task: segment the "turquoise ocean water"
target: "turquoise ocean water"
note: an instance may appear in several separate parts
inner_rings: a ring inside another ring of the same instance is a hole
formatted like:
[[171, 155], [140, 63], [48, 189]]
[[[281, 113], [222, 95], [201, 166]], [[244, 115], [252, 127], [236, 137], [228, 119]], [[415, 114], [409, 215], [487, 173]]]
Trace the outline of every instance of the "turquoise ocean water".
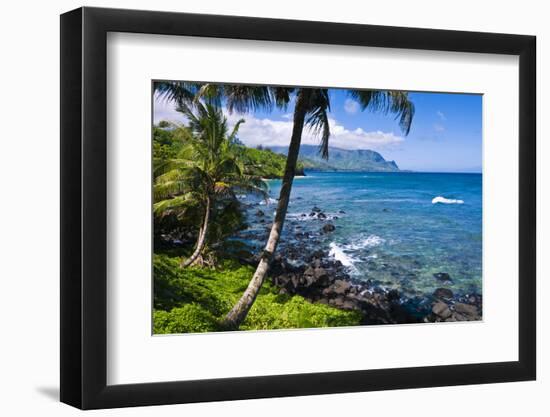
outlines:
[[[299, 247], [298, 254], [289, 254], [289, 261], [299, 263], [303, 261], [304, 253], [320, 249], [327, 251], [346, 266], [351, 277], [357, 280], [370, 280], [383, 287], [399, 289], [403, 294], [411, 296], [431, 293], [443, 284], [434, 277], [434, 273], [443, 272], [448, 273], [453, 281], [444, 284], [458, 294], [482, 293], [482, 174], [419, 173], [342, 173], [310, 172], [304, 177], [298, 177], [294, 181], [288, 213], [280, 247], [281, 254], [291, 247]], [[258, 250], [265, 242], [265, 233], [273, 216], [280, 187], [280, 180], [270, 180], [269, 184], [271, 200], [268, 204], [250, 196], [240, 196], [248, 206], [247, 217], [249, 228], [240, 236]], [[319, 208], [327, 217], [321, 219], [311, 215], [314, 208]], [[324, 233], [320, 230], [329, 222], [336, 227], [333, 232]], [[261, 217], [255, 214], [261, 209], [266, 215]]]

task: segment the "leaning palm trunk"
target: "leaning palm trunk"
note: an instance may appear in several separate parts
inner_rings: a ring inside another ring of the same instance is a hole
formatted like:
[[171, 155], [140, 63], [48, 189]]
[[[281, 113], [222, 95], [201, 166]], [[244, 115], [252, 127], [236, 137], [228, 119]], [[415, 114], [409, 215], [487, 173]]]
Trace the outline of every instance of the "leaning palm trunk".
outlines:
[[180, 264], [181, 268], [187, 267], [193, 264], [198, 259], [201, 254], [204, 247], [205, 242], [208, 229], [210, 213], [210, 199], [211, 198], [207, 197], [206, 202], [206, 206], [204, 218], [203, 223], [200, 229], [196, 247], [192, 255]]
[[306, 112], [307, 104], [310, 94], [308, 90], [302, 90], [297, 99], [294, 115], [294, 121], [292, 134], [287, 157], [286, 165], [276, 212], [267, 243], [261, 255], [259, 263], [255, 272], [247, 288], [242, 296], [225, 318], [222, 324], [226, 329], [236, 329], [243, 322], [254, 302], [265, 279], [282, 231], [286, 215], [300, 147]]

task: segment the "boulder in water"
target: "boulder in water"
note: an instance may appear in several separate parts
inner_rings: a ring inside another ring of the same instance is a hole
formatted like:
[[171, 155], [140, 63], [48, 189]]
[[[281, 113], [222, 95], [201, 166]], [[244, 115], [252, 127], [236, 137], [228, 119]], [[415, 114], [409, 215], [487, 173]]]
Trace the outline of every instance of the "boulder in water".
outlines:
[[452, 282], [452, 280], [449, 274], [445, 272], [438, 272], [433, 274], [434, 278], [438, 280], [439, 281], [443, 281], [443, 282], [447, 281]]
[[474, 305], [467, 304], [463, 303], [456, 303], [455, 306], [455, 311], [463, 316], [465, 316], [467, 320], [477, 320], [481, 317], [479, 317], [479, 313], [477, 307]]
[[322, 232], [326, 233], [333, 232], [336, 228], [333, 224], [329, 223], [328, 223], [324, 225], [322, 229]]
[[453, 297], [453, 293], [450, 289], [446, 288], [438, 288], [434, 291], [433, 295], [434, 297], [444, 299], [452, 299]]
[[386, 296], [389, 301], [397, 301], [400, 299], [400, 295], [398, 290], [394, 289], [391, 289], [387, 294]]
[[449, 308], [447, 304], [441, 301], [438, 301], [433, 305], [432, 310], [433, 314], [434, 314], [444, 320], [450, 317], [451, 317], [452, 313]]

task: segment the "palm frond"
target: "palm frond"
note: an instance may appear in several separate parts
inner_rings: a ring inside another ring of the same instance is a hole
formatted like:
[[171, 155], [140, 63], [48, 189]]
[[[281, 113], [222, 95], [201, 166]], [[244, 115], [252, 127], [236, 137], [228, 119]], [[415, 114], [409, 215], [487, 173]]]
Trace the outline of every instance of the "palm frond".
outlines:
[[407, 92], [400, 91], [384, 90], [348, 90], [348, 94], [358, 102], [362, 110], [379, 111], [386, 113], [391, 113], [395, 114], [396, 119], [399, 119], [399, 126], [406, 136], [409, 134], [415, 110], [414, 105], [409, 99]]
[[177, 81], [158, 81], [153, 84], [154, 91], [160, 97], [166, 100], [173, 101], [179, 104], [187, 103], [191, 103], [194, 99], [201, 86], [201, 83]]
[[297, 89], [289, 87], [271, 87], [271, 92], [274, 98], [275, 104], [277, 107], [283, 110], [286, 110], [291, 99], [291, 94]]
[[233, 85], [224, 85], [223, 88], [224, 96], [228, 111], [231, 113], [235, 111], [239, 113], [246, 113], [252, 111], [264, 110], [269, 111], [273, 108], [274, 101], [269, 87], [263, 86]]
[[227, 138], [230, 143], [233, 144], [235, 140], [237, 134], [241, 124], [245, 123], [245, 119], [239, 119], [233, 128], [232, 132], [231, 133]]
[[224, 97], [223, 86], [224, 85], [212, 83], [206, 83], [201, 86], [197, 92], [193, 102], [196, 106], [200, 102], [201, 98], [206, 103], [217, 107], [221, 106], [223, 95]]
[[[172, 159], [165, 160], [155, 159], [153, 162], [153, 175], [155, 179], [170, 171], [177, 169], [181, 169], [179, 170], [190, 168], [194, 165], [192, 161], [186, 158], [176, 158]], [[183, 148], [181, 152], [179, 153], [183, 152]]]
[[174, 181], [169, 182], [165, 182], [161, 184], [158, 184], [153, 187], [153, 196], [155, 203], [166, 199], [172, 198], [183, 193], [187, 190], [185, 183]]
[[328, 89], [313, 89], [310, 95], [308, 107], [308, 116], [306, 120], [306, 123], [310, 128], [313, 134], [320, 137], [319, 154], [325, 159], [329, 159], [329, 147], [330, 127], [328, 117], [328, 113], [330, 110], [330, 99]]
[[177, 196], [173, 198], [163, 200], [156, 202], [153, 206], [153, 212], [156, 216], [167, 214], [167, 212], [176, 210], [181, 211], [192, 207], [198, 203], [198, 201], [193, 193], [188, 193], [183, 195]]

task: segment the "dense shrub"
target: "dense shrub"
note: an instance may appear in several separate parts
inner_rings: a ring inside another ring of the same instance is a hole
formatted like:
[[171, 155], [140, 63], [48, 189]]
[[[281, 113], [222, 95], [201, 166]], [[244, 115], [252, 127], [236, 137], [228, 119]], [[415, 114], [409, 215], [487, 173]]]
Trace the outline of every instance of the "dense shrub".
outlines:
[[210, 312], [199, 305], [194, 304], [188, 304], [178, 308], [174, 308], [170, 311], [156, 310], [153, 317], [154, 329], [154, 334], [192, 333], [195, 332], [202, 332], [215, 331], [217, 328], [216, 318]]
[[[171, 258], [165, 255], [154, 255], [154, 333], [172, 333], [203, 332], [220, 330], [218, 323], [240, 297], [247, 286], [254, 271], [251, 267], [240, 265], [232, 261], [224, 261], [217, 270], [202, 268], [193, 268], [179, 269], [177, 258]], [[348, 326], [360, 324], [360, 313], [352, 311], [345, 311], [321, 304], [314, 304], [299, 296], [280, 295], [270, 283], [265, 282], [241, 329], [252, 330], [302, 328]]]

